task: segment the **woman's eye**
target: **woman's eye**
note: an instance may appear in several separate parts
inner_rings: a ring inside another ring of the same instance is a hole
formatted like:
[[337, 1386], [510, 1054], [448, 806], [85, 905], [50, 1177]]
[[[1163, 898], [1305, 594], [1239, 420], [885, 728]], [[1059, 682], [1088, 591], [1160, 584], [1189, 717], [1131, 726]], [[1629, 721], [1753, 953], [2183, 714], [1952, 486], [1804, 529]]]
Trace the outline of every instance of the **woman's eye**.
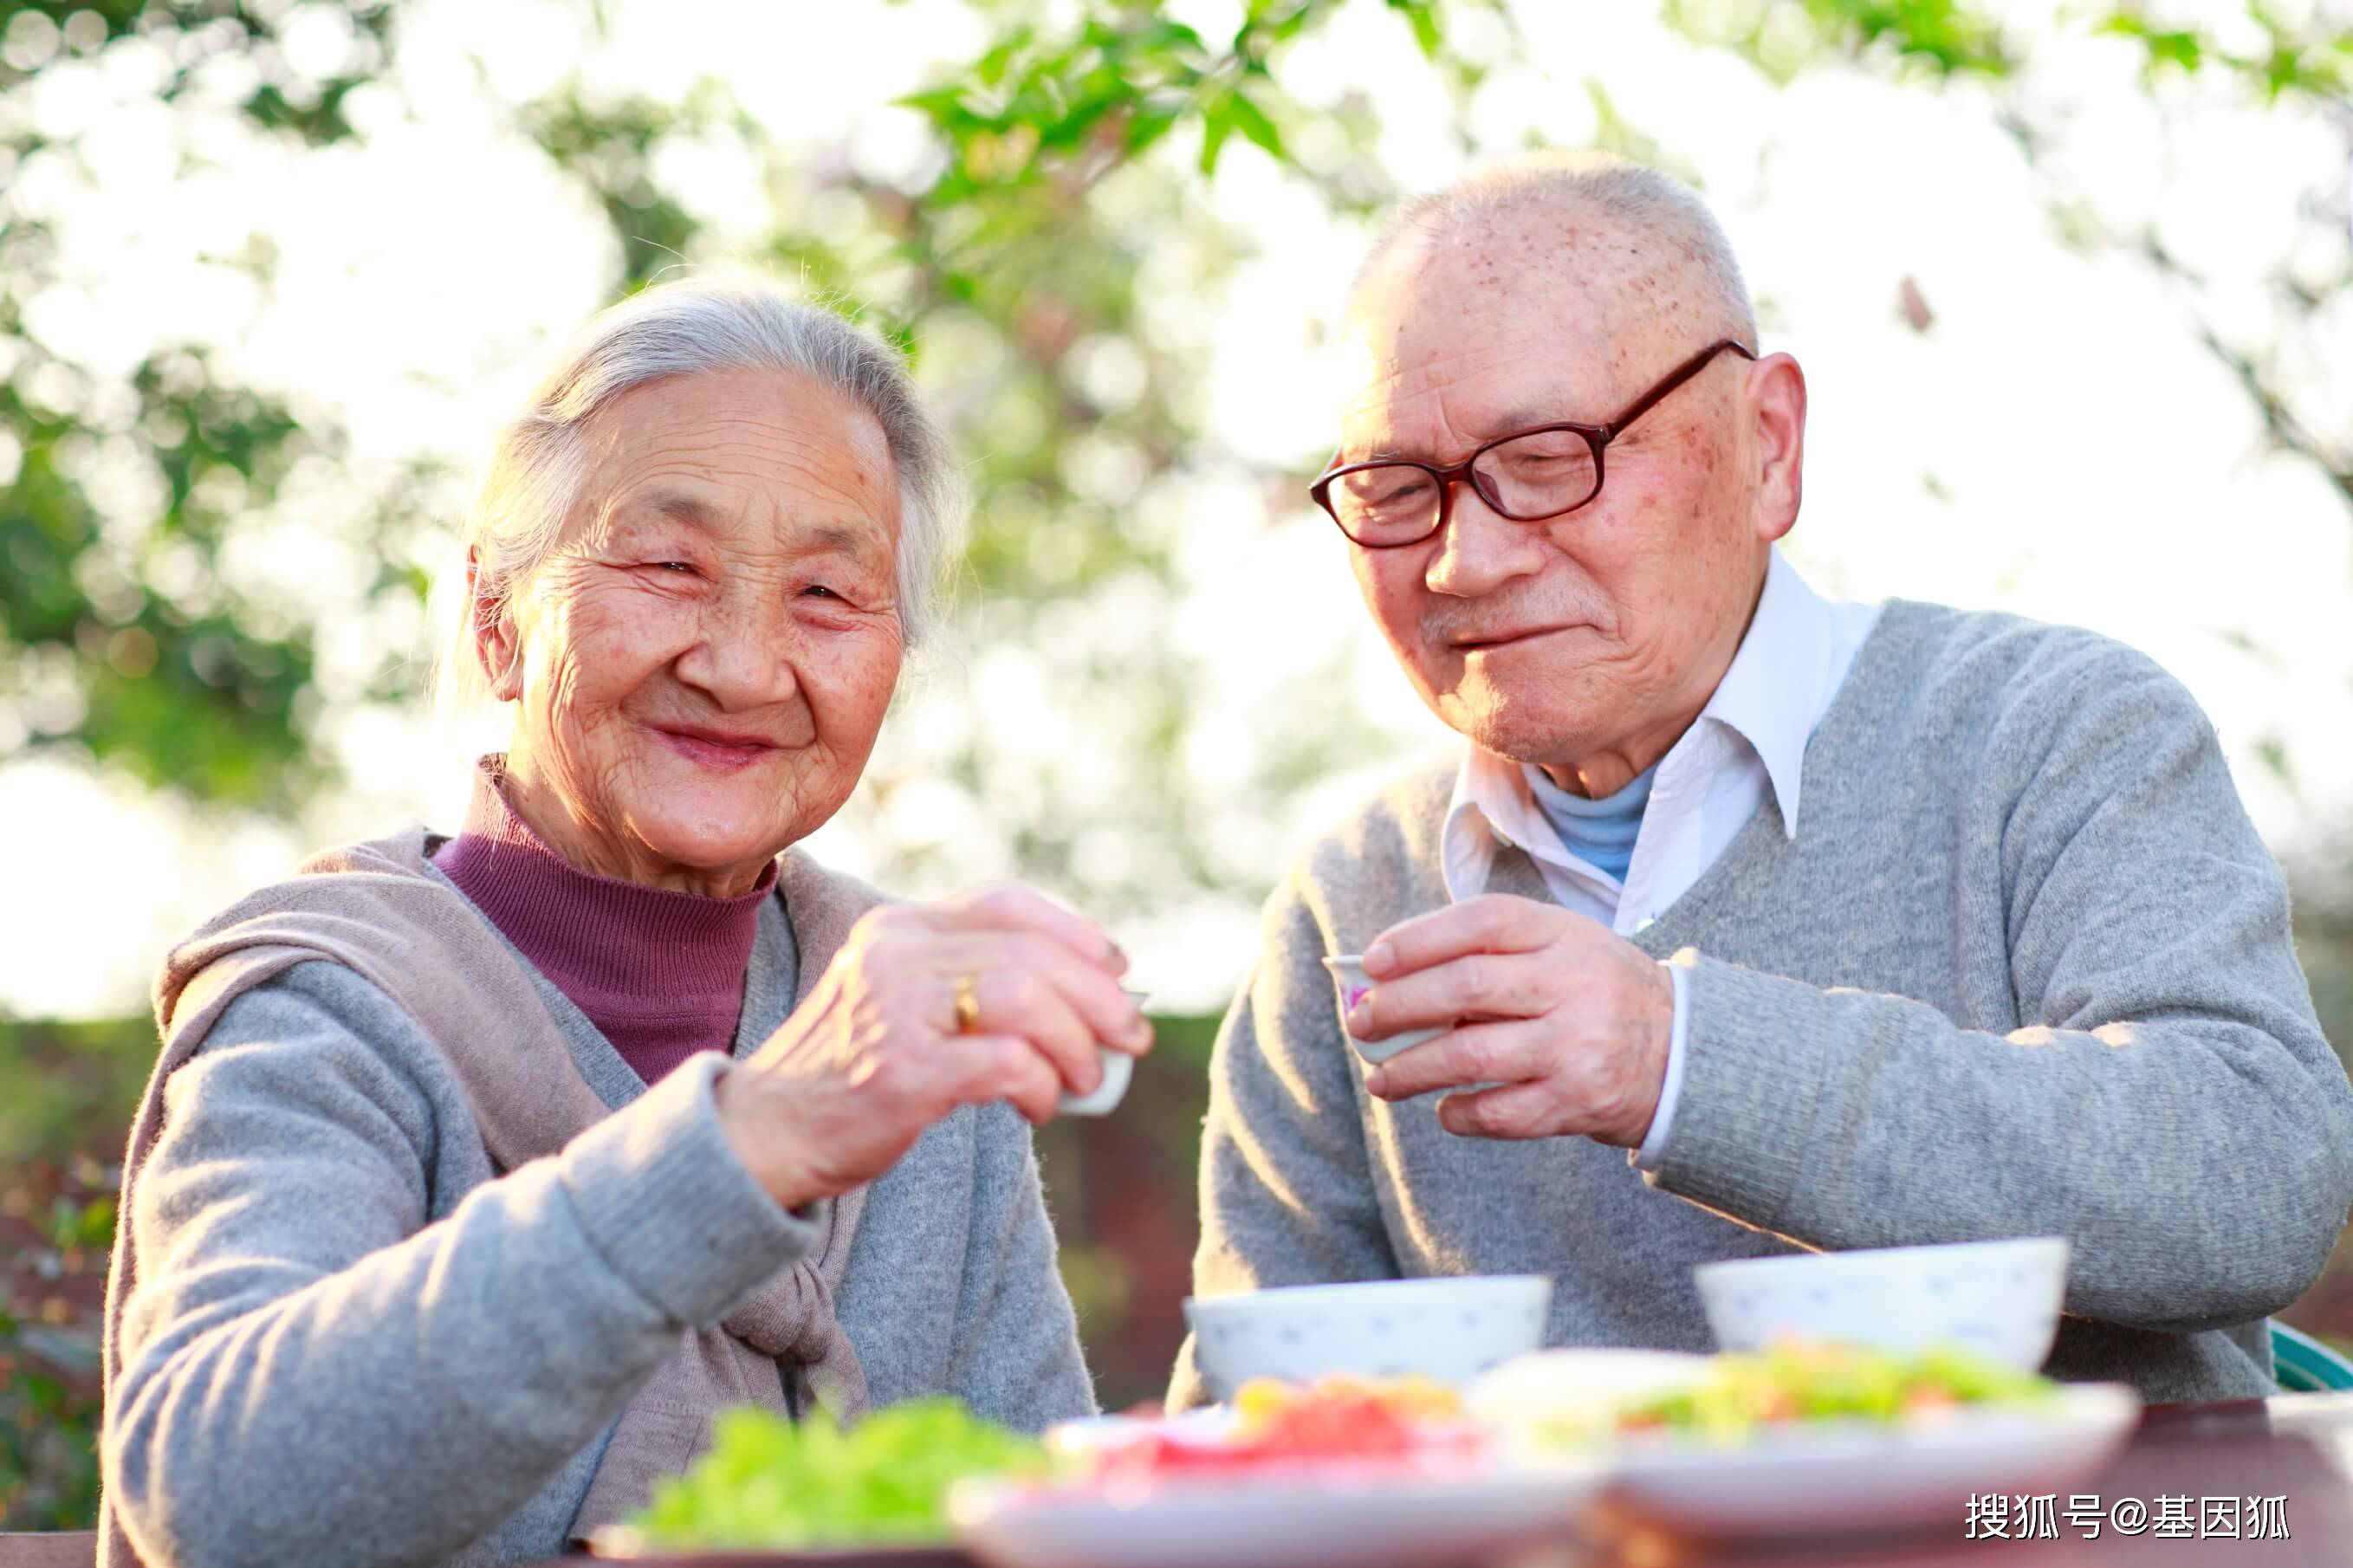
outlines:
[[691, 563], [675, 561], [665, 561], [653, 563], [660, 570], [672, 573], [691, 574], [694, 569]]
[[805, 595], [819, 595], [839, 600], [841, 596], [830, 588], [822, 584], [810, 584], [803, 590]]

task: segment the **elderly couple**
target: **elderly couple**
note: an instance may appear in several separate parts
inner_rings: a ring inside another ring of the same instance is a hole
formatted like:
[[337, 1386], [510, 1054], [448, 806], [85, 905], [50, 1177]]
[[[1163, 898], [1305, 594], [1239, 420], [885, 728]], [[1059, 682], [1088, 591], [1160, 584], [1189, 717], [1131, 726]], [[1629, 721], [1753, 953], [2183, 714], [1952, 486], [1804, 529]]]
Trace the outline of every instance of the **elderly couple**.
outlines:
[[[1799, 514], [1807, 399], [1798, 363], [1763, 351], [1736, 259], [1695, 195], [1638, 165], [1514, 164], [1403, 209], [1356, 282], [1347, 321], [1362, 369], [1314, 496], [1407, 679], [1465, 742], [1457, 758], [1403, 776], [1306, 850], [1279, 888], [1212, 1064], [1198, 1289], [1498, 1270], [1554, 1276], [1553, 1343], [1706, 1347], [1691, 1267], [1726, 1257], [2055, 1233], [2074, 1244], [2056, 1373], [2129, 1379], [2156, 1399], [2259, 1394], [2274, 1386], [2263, 1321], [2319, 1272], [2353, 1199], [2353, 1100], [2291, 952], [2286, 894], [2194, 701], [2147, 658], [2084, 632], [1909, 602], [1872, 608], [1818, 597], [1773, 550]], [[765, 294], [678, 284], [601, 315], [503, 436], [467, 539], [459, 679], [514, 710], [510, 750], [480, 763], [465, 822], [336, 849], [225, 911], [169, 956], [157, 992], [164, 1055], [133, 1131], [106, 1342], [105, 1535], [113, 1564], [504, 1563], [552, 1555], [688, 1463], [722, 1404], [844, 1413], [938, 1392], [1028, 1428], [1093, 1408], [1028, 1130], [1151, 1034], [1119, 984], [1126, 960], [1095, 924], [1018, 888], [929, 906], [892, 901], [795, 849], [856, 787], [957, 527], [954, 456], [893, 356], [834, 316]], [[1375, 984], [1344, 1019], [1319, 960], [1359, 951]], [[1434, 1025], [1450, 1031], [1370, 1069], [1345, 1044]], [[1187, 1355], [1170, 1397], [1202, 1396]]]

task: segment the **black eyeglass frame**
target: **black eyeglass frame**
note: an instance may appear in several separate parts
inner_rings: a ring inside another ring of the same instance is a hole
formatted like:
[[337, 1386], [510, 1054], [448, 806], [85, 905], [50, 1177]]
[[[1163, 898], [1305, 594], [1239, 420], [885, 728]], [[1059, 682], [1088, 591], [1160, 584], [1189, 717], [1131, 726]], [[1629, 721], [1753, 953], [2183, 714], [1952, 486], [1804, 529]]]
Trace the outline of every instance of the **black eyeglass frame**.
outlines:
[[[1513, 430], [1483, 443], [1458, 465], [1442, 466], [1403, 458], [1375, 458], [1329, 468], [1311, 485], [1310, 495], [1354, 545], [1373, 550], [1401, 548], [1421, 543], [1443, 531], [1448, 523], [1455, 482], [1467, 479], [1490, 509], [1510, 521], [1532, 522], [1566, 515], [1590, 504], [1600, 494], [1605, 479], [1605, 448], [1643, 415], [1711, 363], [1718, 353], [1728, 349], [1753, 363], [1759, 356], [1736, 340], [1718, 340], [1675, 368], [1610, 422], [1598, 426], [1567, 420]], [[1530, 436], [1558, 431], [1572, 431], [1586, 439], [1594, 460], [1594, 487], [1588, 494], [1569, 506], [1526, 516], [1511, 511], [1475, 468], [1481, 458], [1499, 447]], [[1431, 476], [1438, 488], [1438, 503], [1430, 528], [1414, 538], [1371, 543], [1350, 533], [1328, 498], [1332, 483], [1352, 473], [1391, 467], [1414, 467]]]

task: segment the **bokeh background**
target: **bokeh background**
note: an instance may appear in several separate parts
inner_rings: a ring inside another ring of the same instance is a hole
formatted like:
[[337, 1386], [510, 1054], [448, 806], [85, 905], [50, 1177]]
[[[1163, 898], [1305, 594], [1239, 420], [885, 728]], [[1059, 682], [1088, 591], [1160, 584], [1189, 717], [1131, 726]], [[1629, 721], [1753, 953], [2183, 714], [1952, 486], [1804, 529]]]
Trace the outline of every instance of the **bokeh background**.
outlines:
[[[1383, 202], [1523, 147], [1601, 147], [1652, 161], [1701, 186], [1748, 267], [1768, 346], [1799, 354], [1813, 390], [1807, 512], [1788, 550], [1818, 586], [1849, 597], [1919, 596], [2090, 625], [2151, 651], [2208, 705], [2255, 818], [2296, 883], [2301, 947], [2332, 1039], [2353, 1047], [2353, 27], [2343, 0], [110, 0], [0, 8], [0, 1529], [73, 1525], [92, 1509], [96, 1327], [123, 1124], [154, 1051], [144, 984], [172, 938], [303, 852], [410, 817], [455, 821], [481, 728], [438, 723], [419, 697], [472, 464], [558, 338], [607, 300], [672, 273], [751, 267], [797, 282], [902, 342], [959, 429], [980, 500], [954, 636], [908, 683], [863, 789], [815, 846], [825, 858], [919, 896], [1019, 876], [1109, 921], [1155, 994], [1164, 1040], [1118, 1118], [1044, 1135], [1067, 1271], [1108, 1404], [1156, 1393], [1181, 1329], [1207, 1043], [1253, 945], [1256, 903], [1317, 821], [1444, 735], [1409, 695], [1355, 602], [1336, 537], [1303, 494], [1333, 437], [1335, 327], [1343, 287]], [[2307, 1329], [2353, 1334], [2351, 1268], [2295, 1309]]]

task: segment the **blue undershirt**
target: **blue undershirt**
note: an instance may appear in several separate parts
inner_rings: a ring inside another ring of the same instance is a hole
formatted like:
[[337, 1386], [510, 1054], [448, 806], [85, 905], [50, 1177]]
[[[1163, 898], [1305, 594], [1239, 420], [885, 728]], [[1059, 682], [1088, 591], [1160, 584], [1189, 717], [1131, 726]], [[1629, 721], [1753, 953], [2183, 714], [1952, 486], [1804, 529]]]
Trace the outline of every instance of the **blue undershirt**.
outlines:
[[1629, 867], [1657, 768], [1656, 763], [1609, 797], [1590, 799], [1564, 791], [1539, 768], [1525, 769], [1536, 806], [1557, 832], [1567, 850], [1622, 883]]

